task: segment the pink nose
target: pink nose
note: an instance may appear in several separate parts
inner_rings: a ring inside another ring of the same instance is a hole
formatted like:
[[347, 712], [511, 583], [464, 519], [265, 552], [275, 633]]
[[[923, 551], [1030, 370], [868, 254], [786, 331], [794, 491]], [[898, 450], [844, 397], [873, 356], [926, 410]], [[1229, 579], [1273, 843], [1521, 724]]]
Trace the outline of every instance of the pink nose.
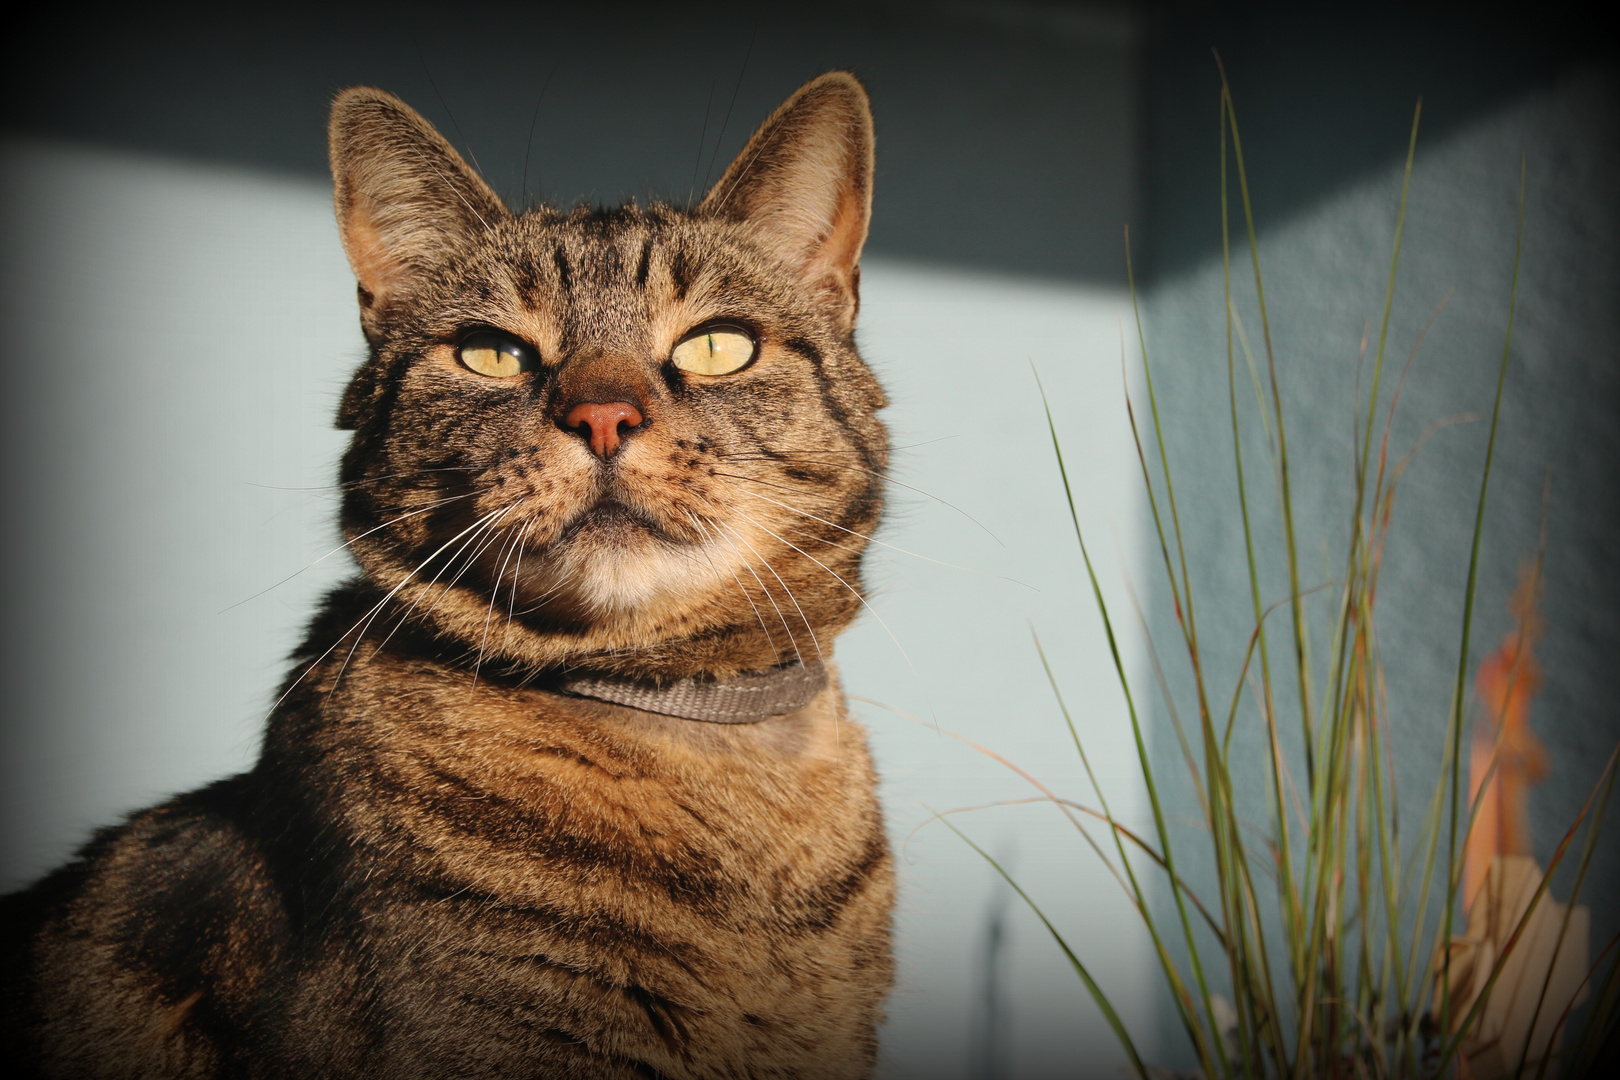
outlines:
[[564, 417], [564, 426], [587, 438], [592, 450], [599, 458], [606, 460], [618, 451], [621, 443], [620, 428], [632, 429], [643, 423], [643, 416], [633, 404], [624, 401], [606, 403], [585, 402], [575, 405]]

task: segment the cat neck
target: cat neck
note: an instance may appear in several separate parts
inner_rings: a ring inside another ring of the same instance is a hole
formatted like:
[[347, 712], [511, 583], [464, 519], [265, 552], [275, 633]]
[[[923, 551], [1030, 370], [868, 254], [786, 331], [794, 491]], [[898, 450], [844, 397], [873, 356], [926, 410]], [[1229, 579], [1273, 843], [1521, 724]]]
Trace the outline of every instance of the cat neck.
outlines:
[[692, 628], [674, 627], [650, 640], [596, 629], [544, 627], [489, 617], [487, 601], [449, 594], [428, 602], [389, 595], [366, 577], [358, 577], [330, 592], [296, 659], [313, 668], [332, 658], [354, 662], [379, 652], [415, 656], [439, 666], [464, 670], [470, 678], [489, 684], [560, 687], [572, 680], [585, 688], [562, 692], [642, 707], [637, 701], [664, 706], [645, 710], [683, 717], [681, 709], [669, 710], [681, 694], [691, 700], [685, 710], [702, 707], [705, 697], [715, 702], [710, 712], [726, 713], [736, 709], [735, 701], [754, 696], [777, 707], [801, 695], [807, 700], [826, 682], [824, 661], [836, 636], [854, 619], [853, 603], [803, 604], [818, 615], [813, 627], [795, 619], [792, 633], [765, 634], [760, 622]]

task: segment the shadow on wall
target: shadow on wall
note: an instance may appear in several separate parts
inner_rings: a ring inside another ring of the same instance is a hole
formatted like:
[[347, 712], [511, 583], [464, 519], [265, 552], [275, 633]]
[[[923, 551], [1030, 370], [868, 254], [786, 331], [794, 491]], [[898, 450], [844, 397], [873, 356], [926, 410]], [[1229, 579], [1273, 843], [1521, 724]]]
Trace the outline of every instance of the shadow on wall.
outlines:
[[[1571, 5], [1544, 5], [1524, 17], [1503, 17], [1501, 9], [1434, 3], [1194, 3], [1153, 3], [1140, 57], [1142, 157], [1139, 258], [1146, 277], [1175, 273], [1219, 253], [1218, 52], [1230, 79], [1246, 150], [1253, 197], [1262, 228], [1273, 227], [1402, 160], [1414, 103], [1423, 99], [1426, 146], [1581, 67], [1614, 65], [1615, 35], [1596, 25], [1596, 11]], [[1586, 138], [1613, 140], [1613, 130], [1592, 129]]]
[[[326, 178], [325, 112], [332, 95], [345, 85], [375, 84], [408, 100], [452, 138], [510, 203], [587, 201], [610, 204], [651, 194], [681, 205], [736, 153], [755, 124], [806, 79], [832, 68], [849, 68], [865, 80], [875, 102], [879, 147], [872, 251], [891, 256], [1117, 284], [1123, 275], [1117, 240], [1134, 198], [1134, 18], [1128, 5], [834, 2], [811, 5], [615, 5], [610, 19], [588, 4], [485, 3], [392, 5], [277, 5], [198, 17], [196, 10], [109, 9], [91, 20], [57, 9], [7, 44], [3, 125], [12, 130]], [[61, 79], [60, 54], [32, 46], [40, 41], [72, 41], [73, 78]]]

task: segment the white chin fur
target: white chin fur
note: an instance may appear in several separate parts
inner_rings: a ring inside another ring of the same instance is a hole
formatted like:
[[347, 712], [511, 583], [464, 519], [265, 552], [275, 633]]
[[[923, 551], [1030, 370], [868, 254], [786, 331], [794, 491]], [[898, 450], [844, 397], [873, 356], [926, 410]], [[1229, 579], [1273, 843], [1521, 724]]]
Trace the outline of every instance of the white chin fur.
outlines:
[[657, 542], [623, 544], [575, 540], [559, 551], [548, 552], [541, 566], [523, 566], [519, 595], [530, 605], [545, 602], [600, 621], [650, 613], [653, 609], [686, 608], [707, 602], [727, 587], [736, 589], [737, 576], [748, 574], [735, 547], [711, 540], [698, 545], [675, 547]]

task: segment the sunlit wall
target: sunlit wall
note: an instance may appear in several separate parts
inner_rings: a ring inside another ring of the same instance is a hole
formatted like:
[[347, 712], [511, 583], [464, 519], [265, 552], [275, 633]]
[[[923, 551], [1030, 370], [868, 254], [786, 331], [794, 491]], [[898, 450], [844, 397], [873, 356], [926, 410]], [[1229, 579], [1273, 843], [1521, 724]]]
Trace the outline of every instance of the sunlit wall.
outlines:
[[[6, 567], [2, 886], [14, 889], [60, 862], [97, 824], [249, 765], [287, 655], [322, 589], [352, 570], [333, 527], [332, 476], [344, 437], [330, 426], [337, 396], [364, 349], [321, 165], [324, 96], [345, 83], [376, 81], [407, 96], [474, 156], [508, 198], [685, 197], [801, 79], [849, 65], [868, 79], [878, 112], [877, 220], [864, 270], [860, 346], [890, 392], [895, 461], [892, 509], [872, 554], [867, 614], [836, 646], [846, 685], [873, 740], [902, 881], [895, 936], [901, 969], [882, 1040], [885, 1074], [928, 1078], [1112, 1074], [1124, 1057], [1053, 940], [975, 852], [930, 816], [1039, 792], [965, 739], [1003, 756], [1061, 794], [1094, 804], [1033, 643], [1038, 632], [1117, 813], [1135, 821], [1142, 803], [1121, 695], [1079, 565], [1035, 375], [1044, 382], [1109, 596], [1123, 610], [1141, 539], [1122, 391], [1120, 325], [1130, 317], [1114, 241], [1132, 192], [1128, 22], [1111, 13], [936, 16], [901, 4], [849, 8], [845, 26], [729, 23], [722, 32], [644, 24], [582, 56], [549, 39], [531, 68], [496, 79], [459, 61], [477, 35], [436, 43], [387, 27], [348, 64], [330, 56], [313, 93], [275, 43], [300, 36], [286, 25], [257, 28], [270, 45], [176, 24], [152, 46], [194, 59], [186, 74], [140, 77], [128, 88], [155, 116], [108, 101], [46, 100], [3, 143], [3, 303], [6, 494], [13, 524]], [[1151, 1042], [1156, 1025], [1145, 944], [1120, 889], [1051, 806], [1013, 805], [958, 814], [953, 821], [1008, 866], [1109, 988], [1122, 1014]], [[713, 61], [674, 92], [648, 57], [684, 45]], [[329, 32], [359, 42], [340, 12]], [[223, 56], [265, 77], [243, 81]]]
[[[8, 451], [13, 519], [38, 523], [11, 537], [4, 884], [18, 887], [63, 859], [91, 828], [164, 796], [248, 766], [286, 656], [321, 589], [353, 569], [334, 536], [331, 479], [343, 437], [330, 426], [338, 391], [362, 351], [349, 276], [331, 220], [329, 187], [315, 182], [36, 142], [5, 146]], [[931, 813], [1036, 792], [948, 732], [977, 740], [1075, 796], [1076, 765], [1031, 639], [1040, 629], [1124, 814], [1136, 807], [1123, 719], [1101, 639], [1088, 619], [1031, 363], [1042, 372], [1110, 572], [1130, 563], [1137, 545], [1128, 438], [1119, 409], [1118, 292], [935, 269], [874, 257], [865, 268], [862, 347], [896, 397], [889, 416], [899, 450], [892, 522], [880, 534], [868, 614], [836, 647], [848, 687], [874, 736], [894, 838], [902, 851], [901, 977], [884, 1046], [897, 1068], [932, 1077], [964, 1074], [986, 972], [983, 939], [992, 872], [967, 846], [937, 824], [910, 835]], [[977, 812], [960, 823], [1010, 863], [1129, 1004], [1139, 998], [1140, 943], [1116, 891], [1053, 812], [1030, 807]], [[1071, 1057], [1107, 1039], [1050, 939], [1019, 913], [1001, 954], [1009, 1063]]]

